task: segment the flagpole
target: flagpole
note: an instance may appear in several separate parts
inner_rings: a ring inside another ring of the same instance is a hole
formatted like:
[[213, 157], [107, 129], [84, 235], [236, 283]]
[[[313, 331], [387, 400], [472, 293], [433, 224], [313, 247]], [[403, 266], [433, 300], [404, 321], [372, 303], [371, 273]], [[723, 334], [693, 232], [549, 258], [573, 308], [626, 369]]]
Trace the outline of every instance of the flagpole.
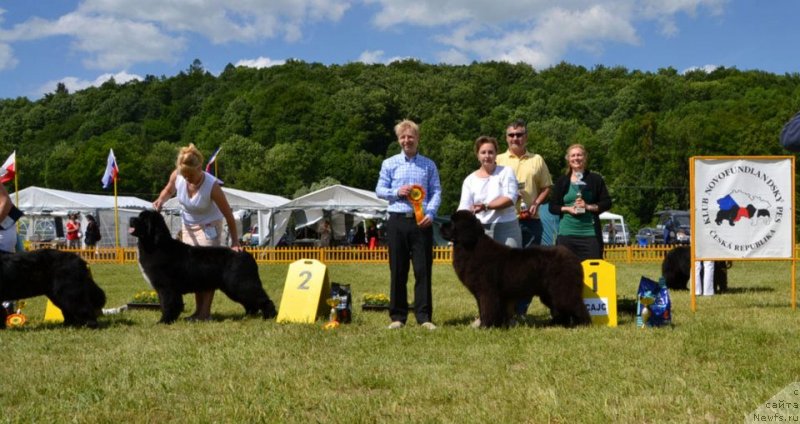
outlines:
[[115, 246], [118, 250], [120, 246], [119, 237], [119, 220], [118, 213], [117, 190], [117, 178], [113, 178], [114, 190], [114, 207], [115, 229]]
[[[15, 170], [14, 178], [15, 196], [15, 200], [14, 204], [19, 208], [19, 200], [18, 177], [18, 172], [16, 160], [16, 151], [14, 151], [14, 172]], [[20, 228], [20, 223], [18, 219], [16, 223], [16, 228], [17, 234], [19, 234]]]

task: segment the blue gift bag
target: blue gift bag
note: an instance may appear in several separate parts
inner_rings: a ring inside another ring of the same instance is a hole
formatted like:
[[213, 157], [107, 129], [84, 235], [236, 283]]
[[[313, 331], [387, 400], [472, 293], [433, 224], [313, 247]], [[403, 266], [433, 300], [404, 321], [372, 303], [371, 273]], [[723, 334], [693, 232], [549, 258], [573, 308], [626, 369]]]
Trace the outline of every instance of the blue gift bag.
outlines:
[[[662, 276], [658, 283], [643, 276], [642, 275], [637, 293], [637, 307], [636, 322], [637, 326], [659, 327], [671, 324], [671, 302], [668, 289]], [[643, 313], [647, 308], [646, 317], [646, 321]]]

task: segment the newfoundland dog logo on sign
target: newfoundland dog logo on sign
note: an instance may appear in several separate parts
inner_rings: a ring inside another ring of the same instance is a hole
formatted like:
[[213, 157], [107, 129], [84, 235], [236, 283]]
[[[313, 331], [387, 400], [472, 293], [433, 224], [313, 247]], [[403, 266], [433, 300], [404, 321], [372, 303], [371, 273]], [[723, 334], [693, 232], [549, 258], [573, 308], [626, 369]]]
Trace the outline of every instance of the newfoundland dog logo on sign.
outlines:
[[701, 258], [791, 258], [792, 252], [793, 211], [792, 162], [790, 158], [751, 159], [747, 158], [719, 159], [699, 158], [694, 165], [694, 188], [696, 257]]

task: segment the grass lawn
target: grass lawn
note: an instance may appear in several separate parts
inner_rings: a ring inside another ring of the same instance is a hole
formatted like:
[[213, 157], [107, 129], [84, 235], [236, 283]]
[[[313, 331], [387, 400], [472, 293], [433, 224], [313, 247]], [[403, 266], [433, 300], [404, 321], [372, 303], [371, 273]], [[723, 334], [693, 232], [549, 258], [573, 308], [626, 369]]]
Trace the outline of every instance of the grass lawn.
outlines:
[[[285, 324], [242, 317], [242, 308], [218, 292], [213, 305], [214, 321], [205, 323], [179, 322], [171, 326], [157, 325], [159, 312], [138, 310], [101, 318], [100, 330], [74, 329], [43, 323], [45, 298], [30, 299], [25, 311], [31, 321], [21, 329], [0, 331], [0, 372], [5, 386], [0, 395], [0, 422], [453, 422], [533, 422], [737, 422], [786, 386], [800, 380], [800, 315], [790, 307], [790, 264], [779, 262], [737, 262], [729, 272], [731, 293], [698, 299], [698, 311], [692, 314], [688, 292], [672, 292], [674, 327], [661, 329], [636, 329], [632, 312], [640, 275], [658, 279], [659, 264], [621, 264], [616, 268], [620, 317], [618, 328], [595, 327], [570, 329], [547, 326], [548, 313], [537, 300], [530, 312], [531, 325], [502, 330], [477, 330], [469, 327], [477, 312], [473, 299], [458, 281], [449, 265], [434, 266], [434, 320], [440, 329], [431, 332], [417, 326], [412, 316], [404, 329], [389, 331], [387, 312], [361, 312], [360, 304], [363, 293], [388, 293], [388, 265], [335, 265], [328, 268], [331, 281], [352, 284], [354, 295], [353, 322], [333, 331], [321, 330], [322, 319], [315, 325]], [[147, 287], [136, 265], [92, 265], [93, 275], [108, 296], [107, 308], [122, 305]], [[288, 266], [260, 266], [266, 290], [278, 306]], [[193, 296], [186, 296], [186, 317], [194, 308]]]

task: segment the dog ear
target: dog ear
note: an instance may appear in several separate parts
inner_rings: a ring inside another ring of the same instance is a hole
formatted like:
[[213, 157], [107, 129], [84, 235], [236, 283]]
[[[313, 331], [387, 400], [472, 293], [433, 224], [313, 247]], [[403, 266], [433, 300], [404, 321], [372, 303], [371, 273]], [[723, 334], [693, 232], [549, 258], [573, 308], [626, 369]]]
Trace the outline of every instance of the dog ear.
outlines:
[[164, 221], [162, 216], [158, 212], [154, 212], [147, 218], [148, 231], [152, 238], [155, 245], [159, 245], [164, 241], [165, 237], [169, 237], [169, 231], [166, 227], [166, 223]]
[[451, 229], [453, 243], [458, 243], [468, 247], [473, 247], [484, 233], [483, 227], [479, 220], [469, 211], [462, 210], [454, 213], [451, 219], [452, 228]]

